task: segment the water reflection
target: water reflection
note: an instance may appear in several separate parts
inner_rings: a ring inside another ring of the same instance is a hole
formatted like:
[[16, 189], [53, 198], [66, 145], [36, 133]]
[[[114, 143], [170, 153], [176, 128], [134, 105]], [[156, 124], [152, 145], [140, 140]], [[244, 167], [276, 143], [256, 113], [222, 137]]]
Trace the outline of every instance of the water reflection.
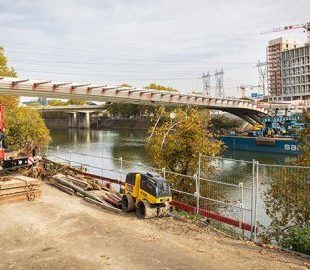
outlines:
[[[99, 156], [99, 158], [83, 156], [75, 154], [74, 160], [98, 167], [92, 171], [97, 174], [101, 174], [111, 178], [124, 179], [126, 172], [134, 170], [141, 171], [149, 170], [144, 167], [132, 164], [140, 162], [148, 166], [149, 162], [145, 150], [145, 142], [147, 135], [146, 131], [121, 130], [117, 131], [103, 130], [54, 129], [50, 131], [53, 139], [51, 146], [56, 146], [77, 152]], [[212, 180], [219, 181], [236, 185], [243, 181], [245, 187], [244, 194], [244, 204], [246, 208], [251, 208], [251, 188], [253, 179], [252, 170], [252, 164], [241, 161], [226, 161], [216, 165], [216, 173], [212, 176]], [[291, 161], [293, 157], [276, 154], [270, 154], [242, 151], [227, 151], [224, 155], [225, 157], [248, 161], [256, 160], [261, 163], [270, 164], [286, 164]], [[241, 192], [240, 188], [225, 186], [218, 184], [214, 184], [214, 199], [218, 198], [220, 194], [224, 194], [226, 200], [237, 204], [241, 199]], [[265, 224], [267, 223], [268, 219], [265, 212], [264, 202], [262, 196], [265, 188], [260, 182], [260, 186], [258, 202], [259, 210], [257, 214], [258, 220]], [[126, 160], [134, 163], [124, 162], [122, 164], [123, 174], [120, 174], [120, 165], [119, 156]], [[251, 217], [249, 211], [245, 215], [245, 221], [249, 222]], [[240, 217], [240, 212], [235, 214]], [[106, 160], [101, 158], [106, 156]], [[66, 158], [71, 159], [68, 155]]]
[[51, 131], [52, 141], [51, 146], [58, 146], [75, 151], [96, 155], [99, 155], [111, 158], [117, 158], [122, 157], [123, 159], [138, 162], [148, 163], [144, 147], [146, 136], [146, 131], [129, 131], [93, 130], [71, 129], [52, 129]]

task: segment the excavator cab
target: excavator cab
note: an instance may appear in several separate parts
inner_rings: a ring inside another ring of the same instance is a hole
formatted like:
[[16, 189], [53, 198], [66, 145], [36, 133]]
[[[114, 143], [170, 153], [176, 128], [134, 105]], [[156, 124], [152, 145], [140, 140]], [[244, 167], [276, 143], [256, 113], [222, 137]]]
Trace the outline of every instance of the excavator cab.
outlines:
[[172, 200], [172, 196], [171, 189], [169, 185], [166, 180], [158, 175], [151, 173], [133, 173], [127, 173], [125, 184], [124, 194], [122, 198], [122, 210], [125, 212], [131, 212], [135, 210], [138, 217], [143, 218], [147, 218], [158, 217], [167, 215], [170, 209], [170, 203]]

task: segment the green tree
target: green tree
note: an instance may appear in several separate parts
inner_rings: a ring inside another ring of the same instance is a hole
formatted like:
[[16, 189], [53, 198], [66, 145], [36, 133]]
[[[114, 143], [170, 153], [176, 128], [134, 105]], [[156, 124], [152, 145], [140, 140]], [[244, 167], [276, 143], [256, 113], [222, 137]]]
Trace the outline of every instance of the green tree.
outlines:
[[67, 102], [68, 105], [74, 105], [81, 106], [86, 104], [87, 102], [86, 100], [82, 99], [69, 99]]
[[24, 154], [30, 154], [33, 148], [43, 149], [47, 145], [50, 140], [49, 131], [46, 126], [44, 121], [38, 112], [34, 110], [24, 107], [16, 107], [8, 111], [6, 115], [7, 127], [7, 137], [8, 145], [11, 150], [20, 151]]
[[[148, 117], [152, 114], [154, 114], [156, 107], [154, 106], [135, 104], [127, 104], [109, 103], [111, 104], [107, 104], [106, 108], [109, 113], [113, 116], [130, 117], [146, 116]], [[144, 87], [144, 89], [150, 89], [164, 91], [171, 91], [176, 92], [177, 90], [171, 87], [168, 87], [153, 83], [149, 85]], [[131, 87], [131, 85], [124, 83], [120, 85], [123, 87]]]
[[124, 118], [135, 117], [140, 116], [142, 113], [143, 105], [131, 104], [124, 104], [116, 103], [113, 103], [106, 105], [106, 108], [109, 113], [113, 116], [120, 116]]
[[[179, 109], [175, 110], [174, 117], [170, 117], [168, 113], [163, 109], [159, 110], [157, 120], [154, 121], [154, 125], [149, 131], [150, 136], [147, 140], [146, 147], [147, 152], [153, 166], [159, 168], [166, 168], [166, 170], [175, 172], [184, 175], [192, 175], [197, 174], [199, 154], [210, 156], [219, 155], [223, 149], [223, 143], [217, 140], [209, 128], [209, 122], [205, 111], [200, 111], [194, 108], [187, 110]], [[168, 175], [167, 179], [170, 181], [173, 187], [183, 191], [191, 192], [195, 192], [195, 182], [180, 176]], [[213, 186], [205, 181], [201, 186], [201, 193], [205, 195], [210, 194]], [[202, 159], [201, 173], [204, 174], [211, 168], [208, 163], [208, 159]], [[193, 202], [192, 198], [184, 197], [182, 198], [191, 204]]]
[[35, 101], [27, 103], [27, 105], [25, 106], [32, 107], [40, 107], [41, 105], [38, 101]]
[[53, 100], [48, 100], [48, 105], [53, 106], [66, 106], [67, 104], [68, 103], [59, 99], [51, 99]]
[[309, 166], [310, 168], [310, 113], [304, 113], [304, 117], [303, 121], [305, 124], [305, 128], [302, 130], [299, 143], [299, 147], [302, 152], [302, 155], [298, 158], [297, 163], [304, 166]]
[[217, 132], [221, 131], [222, 130], [228, 130], [240, 128], [244, 122], [240, 119], [229, 117], [228, 117], [224, 115], [213, 115], [211, 119], [212, 129]]
[[300, 252], [304, 252], [306, 246], [310, 246], [310, 241], [309, 236], [306, 236], [309, 231], [310, 225], [310, 202], [309, 198], [310, 190], [310, 168], [306, 168], [310, 166], [310, 113], [304, 115], [306, 127], [301, 133], [299, 144], [302, 154], [297, 160], [294, 165], [301, 165], [305, 167], [274, 167], [266, 168], [265, 174], [268, 186], [264, 194], [264, 199], [266, 207], [266, 213], [271, 219], [271, 224], [261, 235], [262, 239], [266, 242], [274, 240], [281, 246]]

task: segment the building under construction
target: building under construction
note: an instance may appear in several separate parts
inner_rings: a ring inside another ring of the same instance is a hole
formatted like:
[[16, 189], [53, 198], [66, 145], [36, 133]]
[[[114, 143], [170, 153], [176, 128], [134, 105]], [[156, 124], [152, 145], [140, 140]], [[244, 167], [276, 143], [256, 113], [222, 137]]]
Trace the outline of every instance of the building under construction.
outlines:
[[310, 65], [309, 61], [310, 55], [309, 49], [310, 41], [310, 22], [275, 28], [261, 33], [263, 34], [298, 29], [304, 29], [307, 34], [307, 41], [306, 45], [300, 45], [296, 40], [280, 38], [269, 41], [267, 48], [267, 75], [269, 95], [273, 100], [279, 100], [310, 99]]
[[283, 99], [310, 99], [310, 54], [309, 43], [308, 45], [281, 52], [281, 61], [282, 83], [282, 93]]
[[267, 77], [269, 93], [270, 97], [277, 97], [282, 96], [282, 82], [281, 59], [281, 54], [286, 51], [297, 48], [299, 45], [297, 41], [292, 39], [279, 38], [269, 41], [267, 48]]

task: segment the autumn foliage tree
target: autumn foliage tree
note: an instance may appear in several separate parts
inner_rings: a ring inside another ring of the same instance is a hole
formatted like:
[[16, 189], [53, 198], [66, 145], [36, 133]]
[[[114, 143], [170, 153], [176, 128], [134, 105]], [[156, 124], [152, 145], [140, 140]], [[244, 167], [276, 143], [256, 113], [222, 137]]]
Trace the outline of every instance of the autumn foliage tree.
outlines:
[[[5, 106], [5, 122], [8, 146], [11, 150], [18, 150], [25, 154], [29, 154], [33, 148], [41, 148], [45, 147], [50, 140], [49, 131], [46, 126], [42, 118], [38, 112], [29, 108], [22, 107], [18, 107], [19, 98], [14, 97], [0, 96], [0, 104]], [[16, 71], [12, 68], [8, 67], [7, 63], [7, 59], [3, 53], [3, 49], [0, 47], [0, 76], [16, 77]]]
[[150, 84], [144, 87], [144, 89], [149, 89], [163, 91], [177, 92], [177, 89], [176, 89], [172, 87], [165, 86], [154, 83], [150, 83]]
[[16, 77], [17, 75], [16, 70], [15, 72], [14, 68], [9, 67], [7, 61], [8, 63], [6, 56], [5, 56], [3, 51], [4, 51], [2, 47], [0, 47], [0, 75], [6, 77]]
[[[149, 131], [149, 137], [147, 140], [146, 147], [149, 158], [153, 166], [159, 168], [164, 168], [168, 171], [176, 172], [181, 175], [168, 174], [167, 179], [174, 188], [184, 191], [193, 193], [195, 190], [195, 182], [184, 176], [186, 175], [192, 176], [197, 173], [199, 155], [214, 156], [220, 154], [223, 149], [223, 143], [215, 138], [214, 134], [210, 131], [208, 118], [206, 112], [193, 108], [185, 110], [180, 108], [173, 113], [174, 117], [170, 117], [164, 108], [160, 108], [154, 118], [154, 126]], [[201, 191], [210, 192], [211, 186], [205, 182], [205, 185], [201, 185]], [[191, 204], [193, 198], [182, 198]], [[202, 170], [209, 168], [206, 164], [201, 164]], [[209, 159], [202, 159], [202, 162], [207, 163]]]

